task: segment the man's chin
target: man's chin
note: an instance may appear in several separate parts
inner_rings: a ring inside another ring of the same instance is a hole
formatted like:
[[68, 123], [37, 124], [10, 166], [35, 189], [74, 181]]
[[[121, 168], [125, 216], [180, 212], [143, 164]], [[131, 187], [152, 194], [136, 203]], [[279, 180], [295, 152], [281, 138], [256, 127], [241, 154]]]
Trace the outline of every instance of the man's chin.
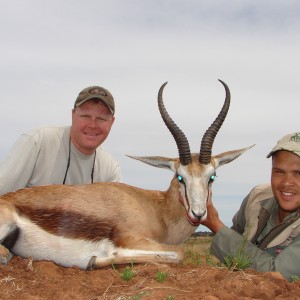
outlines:
[[93, 142], [89, 141], [85, 141], [87, 142], [83, 143], [81, 148], [84, 150], [84, 154], [89, 155], [93, 154], [97, 148], [101, 143], [98, 141]]
[[103, 141], [100, 137], [101, 136], [88, 136], [86, 134], [82, 140], [83, 144], [87, 147], [93, 148], [97, 148]]

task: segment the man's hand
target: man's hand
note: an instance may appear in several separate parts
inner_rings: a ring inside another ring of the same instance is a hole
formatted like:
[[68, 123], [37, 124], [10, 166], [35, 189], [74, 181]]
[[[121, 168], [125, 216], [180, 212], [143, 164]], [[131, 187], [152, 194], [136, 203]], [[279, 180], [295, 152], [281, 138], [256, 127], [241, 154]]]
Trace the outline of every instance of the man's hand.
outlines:
[[219, 218], [218, 212], [214, 206], [213, 207], [212, 198], [212, 192], [210, 189], [209, 195], [209, 199], [207, 205], [207, 216], [206, 220], [201, 223], [203, 225], [210, 229], [213, 233], [217, 233], [221, 228], [225, 226], [221, 220]]

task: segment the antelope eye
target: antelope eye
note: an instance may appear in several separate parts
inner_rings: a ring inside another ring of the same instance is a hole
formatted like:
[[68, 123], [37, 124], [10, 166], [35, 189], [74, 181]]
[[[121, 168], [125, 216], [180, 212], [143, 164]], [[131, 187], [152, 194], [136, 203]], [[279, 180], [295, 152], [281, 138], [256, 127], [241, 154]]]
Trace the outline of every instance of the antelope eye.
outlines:
[[212, 183], [216, 178], [217, 177], [216, 174], [213, 174], [210, 176], [209, 183]]
[[177, 178], [179, 182], [183, 182], [183, 177], [180, 175], [178, 175]]

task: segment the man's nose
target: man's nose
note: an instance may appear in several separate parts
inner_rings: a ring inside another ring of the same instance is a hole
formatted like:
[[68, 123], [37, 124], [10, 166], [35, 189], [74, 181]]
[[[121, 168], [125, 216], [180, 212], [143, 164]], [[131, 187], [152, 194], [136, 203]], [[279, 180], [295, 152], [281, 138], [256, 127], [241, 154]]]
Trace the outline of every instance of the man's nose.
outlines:
[[284, 185], [294, 185], [295, 181], [295, 176], [294, 178], [293, 174], [287, 173], [287, 175], [286, 173], [283, 179], [282, 182]]
[[88, 125], [91, 127], [96, 127], [97, 126], [97, 122], [96, 118], [90, 118]]

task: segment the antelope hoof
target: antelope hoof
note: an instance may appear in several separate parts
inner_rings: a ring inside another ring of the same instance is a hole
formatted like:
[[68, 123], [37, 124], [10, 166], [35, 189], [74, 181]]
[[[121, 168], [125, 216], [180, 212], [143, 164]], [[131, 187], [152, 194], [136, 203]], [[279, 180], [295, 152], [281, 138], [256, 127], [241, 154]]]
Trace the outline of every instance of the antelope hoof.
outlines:
[[1, 245], [0, 246], [0, 264], [5, 266], [6, 265], [7, 265], [13, 256], [8, 249]]
[[87, 266], [86, 270], [88, 270], [88, 271], [96, 269], [96, 256], [92, 256]]

